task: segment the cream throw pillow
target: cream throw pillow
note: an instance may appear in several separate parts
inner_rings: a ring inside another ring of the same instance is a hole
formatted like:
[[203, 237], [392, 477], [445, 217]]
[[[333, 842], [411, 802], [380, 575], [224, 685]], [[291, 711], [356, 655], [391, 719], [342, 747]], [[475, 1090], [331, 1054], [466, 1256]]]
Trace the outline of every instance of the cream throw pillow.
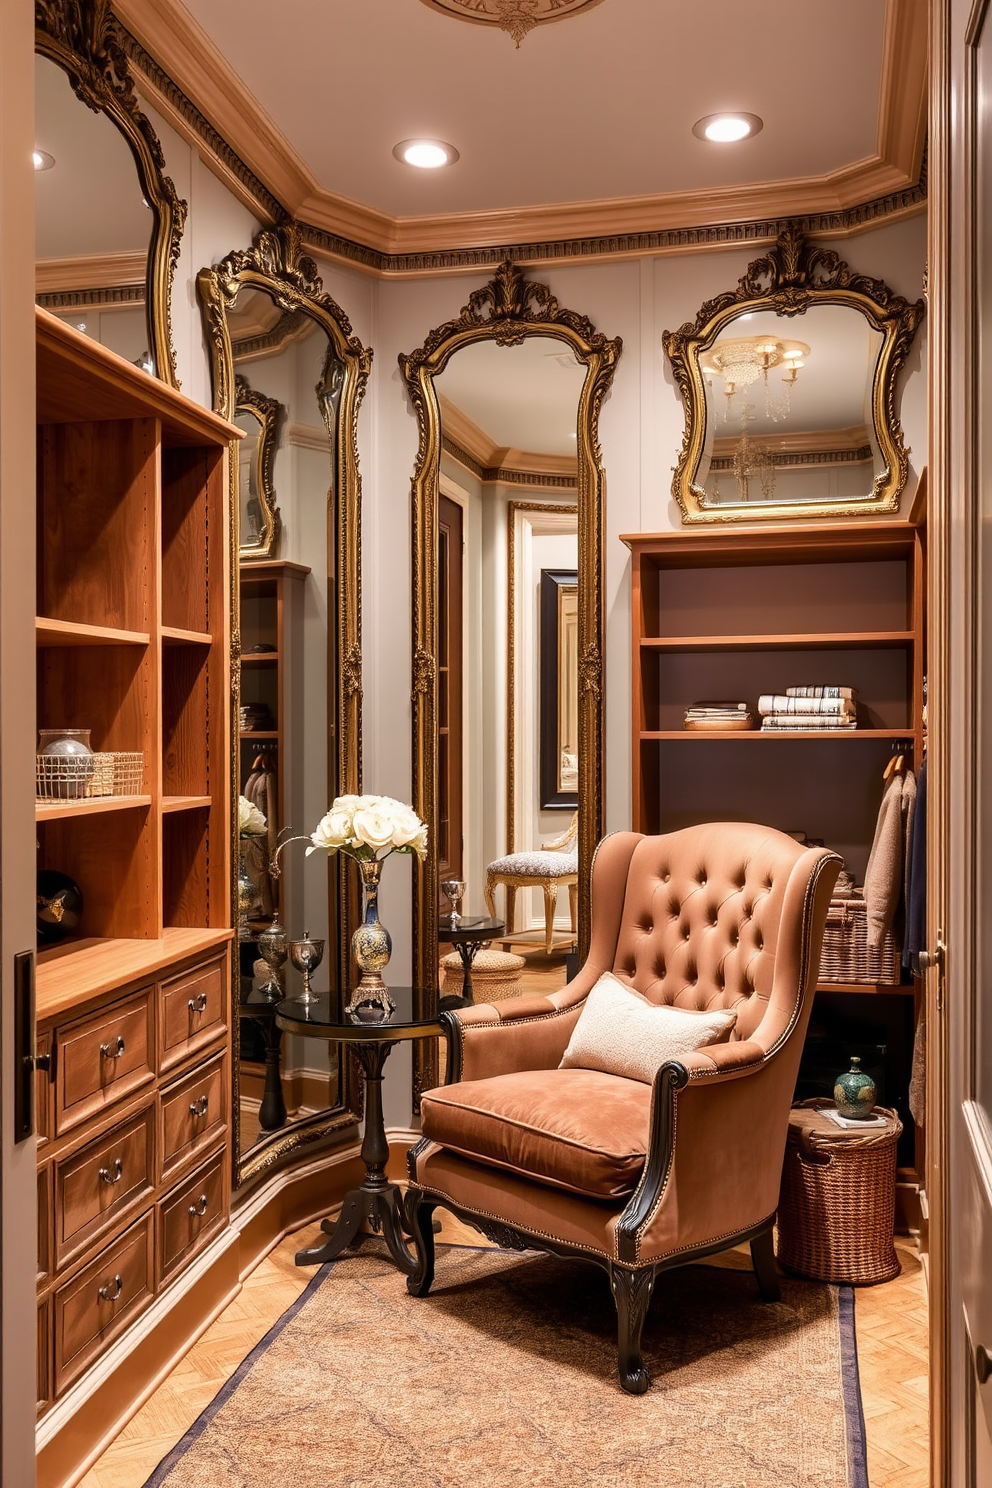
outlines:
[[604, 973], [591, 989], [558, 1068], [581, 1067], [651, 1083], [660, 1065], [712, 1044], [728, 1041], [737, 1020], [737, 1011], [696, 1012], [653, 1003], [609, 973]]

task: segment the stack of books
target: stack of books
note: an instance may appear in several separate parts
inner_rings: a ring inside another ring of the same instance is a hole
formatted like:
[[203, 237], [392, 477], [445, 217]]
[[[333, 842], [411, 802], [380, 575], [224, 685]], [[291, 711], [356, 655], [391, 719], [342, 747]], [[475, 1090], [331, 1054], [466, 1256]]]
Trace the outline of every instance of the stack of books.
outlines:
[[857, 729], [857, 691], [850, 686], [800, 686], [787, 688], [784, 694], [761, 695], [757, 708], [762, 718], [761, 731], [818, 730], [842, 731]]
[[694, 703], [684, 712], [684, 727], [688, 730], [738, 731], [751, 729], [754, 724], [753, 715], [747, 702], [729, 701], [706, 701]]

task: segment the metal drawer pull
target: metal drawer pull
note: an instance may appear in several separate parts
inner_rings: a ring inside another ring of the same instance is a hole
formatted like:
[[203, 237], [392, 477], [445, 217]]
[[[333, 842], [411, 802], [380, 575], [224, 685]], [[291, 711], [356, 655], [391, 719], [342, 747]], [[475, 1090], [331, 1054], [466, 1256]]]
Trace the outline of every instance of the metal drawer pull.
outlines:
[[975, 1363], [977, 1376], [980, 1384], [984, 1385], [992, 1375], [992, 1357], [983, 1345], [978, 1345], [975, 1351]]
[[207, 1211], [208, 1203], [206, 1194], [201, 1194], [196, 1204], [189, 1206], [189, 1215], [196, 1217], [203, 1217]]
[[207, 1095], [203, 1095], [194, 1102], [190, 1103], [189, 1108], [190, 1115], [196, 1118], [200, 1118], [207, 1115], [209, 1103]]
[[114, 1044], [105, 1043], [100, 1045], [100, 1052], [103, 1057], [115, 1059], [119, 1059], [125, 1053], [125, 1042], [122, 1036], [118, 1036]]
[[121, 1275], [117, 1274], [114, 1277], [115, 1292], [111, 1293], [109, 1286], [101, 1286], [98, 1290], [98, 1295], [100, 1299], [105, 1301], [114, 1302], [120, 1298], [123, 1288]]
[[202, 1013], [206, 1010], [207, 1004], [207, 994], [202, 992], [194, 998], [188, 999], [188, 1008], [191, 1013]]
[[106, 1184], [113, 1185], [119, 1182], [122, 1177], [122, 1160], [118, 1158], [114, 1160], [113, 1169], [99, 1168], [99, 1177]]

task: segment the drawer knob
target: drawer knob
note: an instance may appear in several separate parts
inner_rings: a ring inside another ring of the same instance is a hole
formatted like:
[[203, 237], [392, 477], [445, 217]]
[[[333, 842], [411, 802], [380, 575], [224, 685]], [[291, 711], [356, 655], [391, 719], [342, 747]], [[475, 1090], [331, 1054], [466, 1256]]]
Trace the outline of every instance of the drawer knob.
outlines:
[[103, 1057], [117, 1060], [125, 1053], [125, 1042], [123, 1037], [118, 1036], [113, 1044], [103, 1042], [100, 1046], [100, 1052]]
[[977, 1376], [980, 1384], [984, 1385], [992, 1375], [992, 1357], [983, 1345], [978, 1345], [975, 1351], [975, 1363]]
[[206, 1194], [201, 1194], [196, 1204], [189, 1206], [189, 1215], [196, 1217], [202, 1217], [206, 1214], [208, 1203]]
[[203, 1095], [189, 1105], [189, 1113], [195, 1118], [201, 1118], [207, 1114], [209, 1102], [207, 1095]]
[[207, 994], [202, 992], [194, 998], [188, 999], [188, 1007], [190, 1012], [196, 1014], [202, 1013], [206, 1010], [207, 1004]]
[[122, 1293], [123, 1287], [121, 1275], [117, 1274], [114, 1277], [114, 1286], [115, 1290], [111, 1291], [110, 1285], [101, 1286], [98, 1290], [98, 1295], [101, 1300], [112, 1302], [118, 1300]]
[[104, 1168], [99, 1168], [99, 1176], [102, 1181], [109, 1185], [113, 1185], [119, 1182], [122, 1177], [122, 1160], [118, 1157], [114, 1162], [112, 1169]]

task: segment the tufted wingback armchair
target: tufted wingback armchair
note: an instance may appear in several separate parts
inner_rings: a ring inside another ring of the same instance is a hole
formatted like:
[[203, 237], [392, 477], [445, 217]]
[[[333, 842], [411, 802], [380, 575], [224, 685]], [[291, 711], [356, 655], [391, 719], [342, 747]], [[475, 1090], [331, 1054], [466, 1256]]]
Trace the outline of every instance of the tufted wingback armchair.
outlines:
[[[656, 838], [621, 832], [602, 841], [593, 860], [589, 956], [575, 980], [559, 992], [447, 1012], [448, 1084], [422, 1096], [423, 1139], [409, 1153], [408, 1210], [419, 1262], [407, 1285], [414, 1295], [425, 1296], [434, 1278], [432, 1211], [441, 1205], [505, 1246], [542, 1249], [594, 1262], [607, 1271], [617, 1308], [620, 1380], [625, 1390], [641, 1394], [650, 1383], [641, 1358], [641, 1332], [657, 1273], [748, 1240], [762, 1297], [778, 1299], [772, 1237], [791, 1102], [817, 974], [824, 922], [841, 859], [823, 849], [807, 849], [773, 829], [743, 823], [701, 825]], [[558, 1067], [589, 991], [604, 972], [610, 972], [651, 1001], [689, 1010], [734, 1009], [738, 1015], [731, 1039], [661, 1065], [651, 1084], [587, 1068]]]

